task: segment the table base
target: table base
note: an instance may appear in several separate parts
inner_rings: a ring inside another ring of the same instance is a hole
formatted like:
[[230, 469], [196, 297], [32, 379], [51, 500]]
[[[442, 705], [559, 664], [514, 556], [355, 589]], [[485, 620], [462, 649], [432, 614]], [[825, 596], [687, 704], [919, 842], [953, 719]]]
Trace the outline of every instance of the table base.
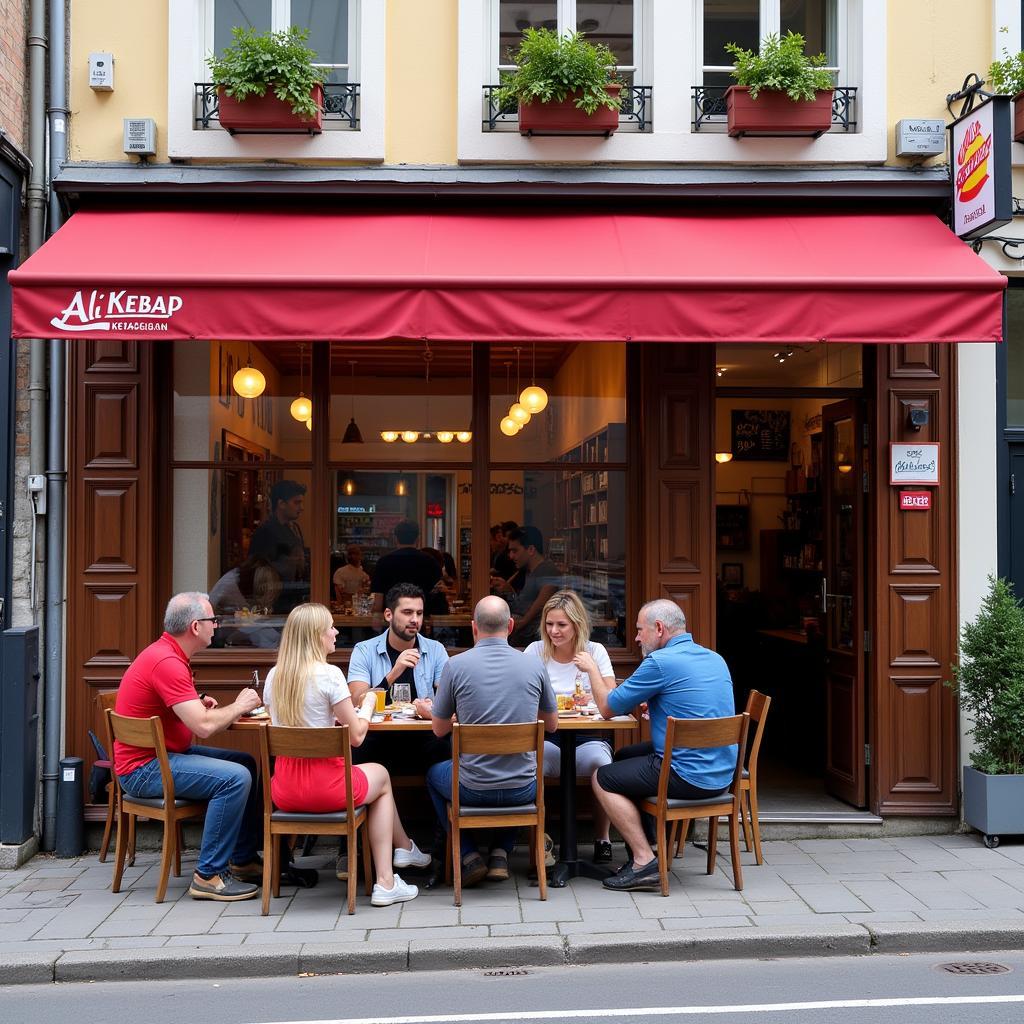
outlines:
[[608, 878], [615, 874], [617, 869], [613, 867], [596, 864], [592, 862], [583, 860], [575, 860], [571, 861], [558, 861], [552, 870], [549, 885], [553, 888], [564, 888], [570, 879], [576, 877], [585, 877], [600, 881]]

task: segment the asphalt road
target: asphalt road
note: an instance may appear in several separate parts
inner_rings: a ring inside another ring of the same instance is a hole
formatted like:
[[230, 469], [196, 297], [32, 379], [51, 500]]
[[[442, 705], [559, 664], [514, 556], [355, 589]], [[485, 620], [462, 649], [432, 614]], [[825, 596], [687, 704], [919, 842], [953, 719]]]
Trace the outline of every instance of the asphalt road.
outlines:
[[[81, 1024], [133, 1019], [155, 1024], [277, 1024], [287, 1022], [346, 1024], [427, 1024], [450, 1021], [508, 1024], [524, 1021], [623, 1021], [627, 1024], [667, 1024], [713, 1017], [715, 1021], [754, 1024], [933, 1024], [969, 1021], [973, 1024], [1019, 1023], [1024, 1017], [1024, 951], [984, 954], [883, 956], [666, 964], [541, 968], [520, 974], [491, 976], [482, 971], [303, 977], [245, 981], [120, 982], [0, 988], [0, 1024], [40, 1024], [66, 1020]], [[992, 962], [1012, 968], [1008, 973], [976, 976], [952, 975], [938, 965], [953, 962]]]

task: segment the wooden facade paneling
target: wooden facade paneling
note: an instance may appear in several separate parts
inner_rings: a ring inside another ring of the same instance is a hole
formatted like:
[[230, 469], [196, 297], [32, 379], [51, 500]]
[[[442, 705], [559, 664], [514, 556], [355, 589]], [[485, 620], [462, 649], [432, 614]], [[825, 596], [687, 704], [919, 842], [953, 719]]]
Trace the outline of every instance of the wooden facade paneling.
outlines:
[[[957, 814], [957, 706], [953, 692], [943, 684], [956, 653], [957, 627], [956, 580], [956, 465], [954, 408], [956, 357], [954, 345], [917, 344], [888, 346], [878, 349], [874, 382], [874, 477], [872, 485], [873, 526], [869, 527], [869, 607], [873, 604], [873, 650], [870, 656], [869, 721], [872, 748], [871, 805], [880, 814], [949, 815]], [[889, 485], [889, 442], [941, 441], [940, 486], [933, 489], [931, 510], [900, 511], [898, 488]], [[916, 432], [907, 425], [910, 408], [927, 409], [928, 424]]]

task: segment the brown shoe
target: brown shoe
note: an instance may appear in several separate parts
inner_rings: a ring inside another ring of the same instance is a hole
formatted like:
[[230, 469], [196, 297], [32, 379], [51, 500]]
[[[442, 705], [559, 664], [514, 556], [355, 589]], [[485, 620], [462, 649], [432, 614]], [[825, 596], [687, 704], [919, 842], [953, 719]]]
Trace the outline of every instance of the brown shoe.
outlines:
[[229, 864], [229, 869], [232, 876], [239, 881], [261, 884], [263, 876], [263, 866], [262, 862], [257, 860], [243, 864]]
[[462, 884], [464, 888], [474, 886], [484, 879], [488, 873], [488, 869], [481, 856], [475, 852], [462, 857]]
[[239, 901], [254, 898], [259, 894], [260, 890], [256, 885], [233, 878], [230, 871], [226, 870], [220, 874], [216, 875], [209, 879], [204, 879], [198, 873], [194, 874], [188, 893], [195, 899], [204, 899], [228, 902]]
[[492, 881], [502, 881], [507, 880], [510, 876], [507, 851], [499, 848], [491, 851], [486, 876], [487, 880]]

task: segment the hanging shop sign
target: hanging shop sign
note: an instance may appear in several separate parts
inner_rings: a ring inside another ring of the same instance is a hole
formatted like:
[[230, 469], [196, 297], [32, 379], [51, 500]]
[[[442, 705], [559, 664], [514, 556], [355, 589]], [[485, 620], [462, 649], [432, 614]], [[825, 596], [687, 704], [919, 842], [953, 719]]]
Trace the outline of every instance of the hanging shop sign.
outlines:
[[895, 485], [939, 485], [939, 462], [940, 444], [936, 442], [907, 444], [890, 442], [890, 484]]
[[900, 491], [900, 510], [931, 510], [931, 491]]
[[1011, 110], [1009, 97], [996, 96], [986, 99], [949, 125], [953, 220], [952, 226], [955, 234], [966, 240], [976, 238], [1012, 220], [1011, 153]]

